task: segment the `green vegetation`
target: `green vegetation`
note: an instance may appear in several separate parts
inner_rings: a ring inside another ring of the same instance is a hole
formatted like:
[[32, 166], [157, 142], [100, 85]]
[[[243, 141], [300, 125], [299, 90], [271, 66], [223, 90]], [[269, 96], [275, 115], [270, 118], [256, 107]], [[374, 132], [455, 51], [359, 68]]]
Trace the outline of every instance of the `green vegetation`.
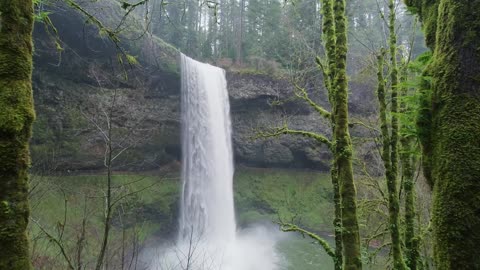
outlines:
[[[36, 211], [32, 215], [34, 219], [39, 217], [43, 220], [61, 220], [64, 214], [63, 210], [64, 202], [63, 193], [65, 193], [66, 199], [73, 204], [71, 215], [72, 221], [78, 221], [82, 216], [83, 206], [81, 203], [85, 194], [92, 196], [92, 205], [103, 204], [103, 198], [94, 195], [100, 193], [105, 184], [106, 177], [101, 175], [79, 175], [77, 176], [33, 176], [33, 185], [38, 185], [32, 193], [32, 210]], [[114, 175], [112, 179], [113, 189], [125, 189], [129, 191], [125, 194], [133, 193], [127, 197], [127, 204], [134, 203], [138, 203], [145, 207], [153, 207], [155, 212], [163, 216], [170, 216], [175, 210], [175, 202], [179, 195], [178, 179], [165, 179], [159, 176], [127, 174], [128, 175]], [[170, 220], [163, 220], [167, 225]], [[100, 218], [97, 222], [103, 222]], [[97, 210], [102, 208], [91, 209]]]
[[[291, 135], [300, 136], [312, 139], [318, 144], [328, 147], [332, 154], [331, 177], [334, 207], [335, 245], [335, 252], [331, 254], [329, 245], [317, 235], [311, 234], [325, 249], [332, 257], [335, 263], [335, 269], [362, 269], [361, 249], [356, 200], [356, 190], [354, 179], [352, 162], [353, 158], [353, 148], [349, 128], [349, 114], [348, 103], [349, 97], [347, 71], [347, 54], [348, 50], [347, 33], [346, 1], [342, 0], [322, 0], [321, 10], [324, 15], [322, 19], [323, 25], [323, 38], [325, 42], [325, 60], [318, 56], [314, 57], [317, 67], [323, 76], [323, 84], [326, 91], [331, 112], [324, 108], [312, 99], [304, 81], [297, 82], [293, 77], [294, 90], [293, 95], [307, 104], [305, 105], [316, 111], [321, 118], [327, 121], [330, 126], [332, 135], [330, 136], [317, 132], [299, 129], [290, 129], [286, 120], [281, 127], [273, 128], [265, 128], [266, 131], [258, 131], [255, 138], [260, 139], [274, 138], [284, 135]], [[288, 223], [282, 223], [288, 228], [284, 231], [303, 231], [295, 225]]]
[[[333, 269], [334, 265], [331, 259], [321, 248], [318, 244], [301, 237], [302, 236], [294, 237], [291, 236], [279, 241], [278, 245], [278, 249], [280, 253], [286, 261], [286, 265], [280, 268], [280, 270], [304, 270]], [[370, 270], [385, 270], [385, 265], [388, 264], [388, 256], [380, 256], [375, 263], [367, 264], [363, 267]], [[331, 244], [333, 244], [333, 239], [328, 239]]]
[[429, 157], [427, 167], [431, 171], [427, 175], [433, 186], [433, 226], [435, 242], [435, 260], [439, 270], [456, 269], [476, 269], [480, 267], [480, 251], [477, 246], [480, 241], [480, 196], [480, 141], [477, 136], [480, 132], [480, 100], [478, 96], [480, 67], [480, 54], [478, 50], [480, 46], [480, 1], [462, 0], [443, 0], [439, 1], [421, 0], [410, 0], [405, 2], [421, 17], [426, 35], [427, 45], [433, 50], [433, 59], [426, 72], [432, 78], [431, 120], [431, 125], [429, 129], [429, 137], [422, 140], [424, 155]]
[[[420, 164], [418, 157], [421, 153], [417, 146], [418, 144], [418, 134], [415, 129], [416, 118], [420, 107], [420, 101], [415, 98], [421, 96], [421, 90], [417, 87], [412, 89], [407, 86], [408, 76], [419, 76], [414, 66], [418, 64], [416, 60], [413, 64], [402, 61], [402, 69], [399, 87], [399, 92], [400, 114], [399, 118], [400, 128], [399, 132], [400, 136], [400, 147], [399, 152], [401, 167], [401, 172], [403, 183], [404, 197], [404, 217], [405, 227], [404, 231], [405, 255], [405, 261], [410, 270], [416, 270], [420, 265], [420, 253], [419, 248], [420, 240], [418, 235], [419, 229], [416, 225], [416, 221], [420, 215], [416, 206], [417, 200], [416, 182], [415, 176], [417, 164]], [[407, 65], [411, 65], [410, 69]]]
[[332, 231], [331, 221], [333, 214], [333, 209], [331, 201], [333, 196], [330, 179], [328, 174], [304, 171], [295, 171], [272, 169], [252, 169], [242, 168], [237, 170], [234, 182], [235, 200], [238, 217], [240, 224], [245, 224], [264, 219], [275, 221], [284, 220], [282, 221], [289, 222], [293, 219], [301, 226], [317, 231]]
[[333, 263], [330, 257], [324, 253], [318, 245], [305, 240], [299, 237], [290, 237], [285, 240], [281, 241], [278, 248], [280, 252], [284, 255], [288, 265], [280, 270], [307, 270], [330, 269], [334, 267]]
[[[399, 113], [399, 67], [398, 62], [396, 24], [397, 23], [395, 1], [389, 0], [389, 20], [388, 24], [389, 30], [389, 45], [390, 59], [389, 63], [390, 73], [390, 106], [387, 110], [386, 87], [387, 82], [384, 78], [383, 74], [385, 67], [384, 61], [385, 53], [384, 48], [378, 56], [378, 83], [377, 94], [379, 102], [382, 143], [383, 145], [381, 156], [385, 170], [385, 176], [387, 184], [388, 194], [389, 227], [392, 244], [393, 265], [394, 269], [401, 270], [408, 269], [403, 256], [401, 235], [400, 234], [400, 207], [398, 187], [399, 174], [398, 172], [399, 160]], [[390, 121], [387, 120], [387, 112], [390, 116]]]
[[[318, 250], [295, 238], [293, 247], [281, 242], [280, 246], [292, 264], [300, 264], [313, 254], [329, 255], [311, 264], [316, 269], [326, 265], [337, 270], [360, 270], [388, 248], [390, 261], [385, 261], [383, 267], [398, 270], [429, 268], [431, 258], [428, 220], [432, 221], [435, 270], [480, 269], [480, 139], [480, 36], [480, 0], [404, 0], [409, 9], [420, 17], [431, 54], [421, 56], [413, 73], [407, 71], [408, 62], [416, 56], [413, 31], [407, 35], [399, 26], [411, 20], [398, 0], [250, 0], [186, 1], [142, 0], [134, 2], [110, 1], [79, 1], [3, 0], [0, 7], [0, 269], [17, 270], [42, 269], [124, 269], [126, 256], [136, 256], [149, 239], [168, 240], [176, 228], [180, 188], [177, 172], [170, 178], [145, 173], [111, 175], [116, 169], [139, 170], [177, 162], [179, 153], [178, 66], [176, 57], [179, 51], [229, 69], [241, 76], [259, 75], [269, 80], [292, 81], [285, 89], [239, 93], [236, 107], [255, 98], [254, 109], [248, 116], [256, 115], [268, 105], [279, 105], [261, 124], [282, 121], [281, 127], [266, 127], [260, 138], [299, 134], [303, 140], [293, 149], [279, 142], [278, 154], [287, 153], [293, 167], [308, 154], [308, 161], [300, 166], [324, 166], [326, 159], [331, 158], [331, 175], [308, 171], [239, 168], [235, 176], [235, 199], [239, 224], [245, 226], [257, 222], [278, 222], [282, 231], [299, 233], [314, 239]], [[32, 32], [34, 19], [46, 26], [37, 45], [39, 63], [35, 84], [40, 102], [33, 146], [28, 147], [35, 115], [32, 94]], [[374, 92], [373, 57], [385, 43], [390, 48], [378, 57], [378, 89], [379, 111], [362, 95]], [[247, 146], [242, 154], [255, 156], [251, 161], [263, 165], [266, 149]], [[430, 215], [429, 197], [419, 192], [422, 174], [433, 189], [433, 207]], [[71, 171], [104, 168], [107, 175], [65, 175]], [[355, 119], [349, 116], [349, 108], [372, 107]], [[49, 45], [62, 53], [58, 63], [50, 63]], [[58, 4], [62, 12], [67, 5], [81, 16], [54, 14]], [[417, 140], [421, 143], [423, 175], [417, 168]], [[358, 141], [368, 141], [365, 148], [353, 149], [351, 127]], [[76, 41], [85, 19], [90, 25], [83, 30], [85, 44]], [[282, 90], [290, 91], [306, 105], [302, 108]], [[132, 122], [137, 117], [151, 122], [147, 128]], [[375, 119], [378, 112], [381, 123], [360, 123], [356, 120]], [[29, 180], [30, 150], [36, 164]], [[356, 168], [363, 173], [359, 181], [353, 181]], [[413, 86], [407, 82], [416, 75], [420, 83]], [[107, 92], [114, 93], [108, 107], [105, 103]], [[156, 105], [146, 110], [139, 109], [148, 101]], [[135, 131], [120, 130], [112, 134], [113, 129], [128, 127]], [[38, 171], [55, 176], [37, 176]], [[98, 123], [105, 116], [105, 127]]]
[[[104, 199], [101, 191], [107, 177], [100, 175], [78, 175], [74, 176], [32, 176], [34, 188], [31, 193], [32, 218], [35, 222], [30, 225], [30, 234], [33, 239], [33, 263], [39, 269], [51, 269], [57, 267], [66, 267], [64, 258], [58, 257], [59, 247], [49, 239], [41, 229], [42, 228], [57, 238], [63, 233], [62, 244], [66, 250], [75, 250], [83, 220], [87, 216], [86, 235], [90, 240], [88, 248], [84, 252], [82, 258], [83, 264], [88, 264], [95, 260], [96, 252], [101, 244], [93, 240], [94, 235], [98, 234], [103, 225], [103, 209]], [[239, 225], [244, 226], [258, 222], [276, 222], [280, 219], [289, 220], [293, 218], [302, 226], [322, 232], [332, 231], [331, 220], [333, 212], [331, 185], [328, 175], [316, 172], [263, 169], [238, 168], [235, 177], [235, 198]], [[114, 195], [134, 193], [123, 200], [113, 213], [110, 249], [122, 248], [122, 237], [124, 229], [129, 241], [137, 240], [139, 245], [144, 245], [146, 240], [156, 236], [162, 241], [170, 241], [177, 223], [177, 219], [180, 185], [177, 174], [173, 173], [172, 178], [139, 174], [113, 175]], [[120, 257], [114, 256], [110, 264], [119, 263]], [[66, 254], [73, 258], [73, 254]]]
[[[33, 222], [30, 226], [30, 234], [33, 239], [33, 245], [32, 256], [35, 267], [39, 269], [60, 269], [67, 268], [67, 257], [72, 265], [91, 265], [95, 260], [101, 245], [98, 236], [103, 228], [104, 216], [104, 194], [102, 190], [105, 185], [106, 176], [98, 175], [82, 175], [78, 176], [32, 176], [33, 187], [31, 193], [32, 215]], [[114, 200], [122, 198], [114, 209], [111, 222], [112, 226], [110, 234], [109, 250], [121, 249], [135, 253], [152, 236], [160, 234], [166, 235], [171, 232], [176, 222], [177, 205], [179, 194], [178, 180], [148, 175], [114, 175], [112, 179], [112, 191]], [[123, 260], [118, 253], [111, 257], [110, 265], [119, 265]], [[59, 250], [63, 248], [67, 252], [63, 257], [58, 257]], [[80, 239], [90, 239], [82, 246]], [[80, 257], [77, 257], [76, 251], [80, 250]]]

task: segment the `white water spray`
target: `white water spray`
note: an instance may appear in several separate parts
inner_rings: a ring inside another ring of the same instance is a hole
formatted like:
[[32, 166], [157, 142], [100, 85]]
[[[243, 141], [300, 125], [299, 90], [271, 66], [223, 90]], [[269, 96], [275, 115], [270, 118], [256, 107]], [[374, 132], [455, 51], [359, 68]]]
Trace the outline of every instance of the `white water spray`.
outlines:
[[231, 136], [231, 126], [229, 102], [225, 73], [223, 69], [196, 61], [182, 54], [181, 59], [182, 93], [182, 174], [183, 182], [180, 215], [179, 233], [176, 245], [162, 248], [160, 254], [154, 255], [152, 270], [260, 270], [277, 270], [279, 261], [275, 248], [278, 235], [265, 227], [256, 227], [237, 232], [235, 219], [233, 195], [233, 175], [234, 171]]

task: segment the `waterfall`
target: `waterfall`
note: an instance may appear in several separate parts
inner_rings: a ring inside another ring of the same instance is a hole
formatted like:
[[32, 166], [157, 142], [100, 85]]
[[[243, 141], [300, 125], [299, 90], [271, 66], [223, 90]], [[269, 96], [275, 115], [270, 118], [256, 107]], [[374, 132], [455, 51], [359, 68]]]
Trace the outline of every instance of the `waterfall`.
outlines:
[[181, 203], [179, 242], [197, 241], [218, 243], [221, 241], [227, 243], [234, 240], [236, 228], [235, 222], [232, 179], [234, 173], [231, 137], [231, 126], [229, 100], [224, 70], [214, 66], [196, 61], [182, 54], [181, 59], [182, 93], [181, 105], [182, 111], [182, 159], [183, 163], [182, 174], [183, 183]]
[[234, 171], [231, 136], [231, 126], [229, 102], [225, 73], [223, 69], [199, 62], [181, 54], [180, 58], [182, 82], [181, 108], [182, 116], [182, 188], [178, 237], [174, 245], [163, 247], [158, 255], [152, 250], [145, 255], [152, 258], [151, 270], [277, 270], [279, 258], [274, 247], [278, 237], [265, 227], [253, 227], [237, 232], [235, 219], [233, 195], [233, 175]]

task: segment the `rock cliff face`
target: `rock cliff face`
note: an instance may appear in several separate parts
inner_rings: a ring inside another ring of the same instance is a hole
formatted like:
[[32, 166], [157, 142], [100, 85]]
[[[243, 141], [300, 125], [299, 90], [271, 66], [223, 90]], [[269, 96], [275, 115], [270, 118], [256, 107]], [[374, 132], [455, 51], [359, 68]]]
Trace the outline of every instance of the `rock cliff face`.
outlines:
[[329, 133], [329, 127], [319, 119], [315, 112], [302, 102], [293, 98], [293, 88], [287, 80], [272, 77], [268, 75], [245, 73], [227, 73], [228, 86], [230, 97], [234, 135], [233, 138], [236, 161], [252, 166], [272, 167], [307, 168], [327, 170], [329, 161], [329, 153], [327, 149], [318, 145], [309, 139], [295, 136], [283, 136], [273, 139], [254, 139], [258, 132], [269, 128], [280, 127], [287, 122], [291, 128]]
[[[180, 160], [180, 82], [178, 74], [165, 72], [160, 70], [148, 77], [143, 74], [138, 75], [139, 85], [109, 81], [100, 67], [94, 66], [87, 71], [78, 70], [77, 72], [90, 72], [91, 80], [59, 76], [53, 68], [46, 70], [37, 67], [34, 78], [35, 84], [35, 94], [38, 118], [35, 128], [32, 150], [35, 164], [43, 169], [64, 170], [94, 170], [101, 169], [103, 165], [104, 145], [103, 132], [107, 131], [107, 121], [103, 114], [113, 106], [114, 141], [124, 141], [119, 150], [129, 147], [116, 161], [117, 169], [132, 170], [152, 170]], [[235, 157], [236, 163], [259, 167], [285, 167], [327, 169], [329, 155], [326, 149], [318, 149], [311, 140], [296, 137], [284, 136], [274, 140], [254, 140], [257, 129], [282, 125], [287, 109], [296, 113], [288, 119], [298, 128], [311, 130], [316, 116], [301, 103], [290, 102], [283, 106], [271, 107], [272, 101], [287, 97], [290, 87], [287, 81], [273, 78], [267, 75], [253, 74], [227, 73], [230, 96]], [[113, 99], [116, 94], [115, 105]]]
[[[101, 37], [95, 27], [85, 24], [85, 19], [77, 13], [61, 9], [50, 16], [57, 28], [63, 51], [55, 50], [55, 37], [42, 25], [36, 25], [35, 36], [36, 52], [35, 57], [34, 90], [38, 119], [35, 125], [32, 152], [35, 168], [39, 170], [97, 170], [103, 168], [105, 148], [105, 135], [109, 125], [118, 158], [115, 159], [115, 168], [123, 170], [154, 170], [173, 163], [178, 163], [180, 159], [180, 79], [176, 62], [178, 51], [158, 38], [141, 34], [136, 38], [123, 36], [122, 44], [127, 52], [137, 58], [138, 65], [119, 64], [118, 51], [110, 41]], [[289, 167], [328, 170], [329, 154], [326, 149], [305, 138], [284, 136], [274, 140], [253, 140], [256, 130], [268, 127], [280, 126], [285, 122], [289, 122], [291, 128], [329, 132], [328, 126], [321, 123], [314, 112], [301, 102], [292, 98], [292, 86], [287, 80], [268, 75], [252, 72], [227, 72], [228, 89], [230, 94], [235, 159], [237, 163], [260, 167]], [[324, 96], [320, 93], [314, 96], [320, 103]], [[271, 106], [281, 100], [281, 105]]]

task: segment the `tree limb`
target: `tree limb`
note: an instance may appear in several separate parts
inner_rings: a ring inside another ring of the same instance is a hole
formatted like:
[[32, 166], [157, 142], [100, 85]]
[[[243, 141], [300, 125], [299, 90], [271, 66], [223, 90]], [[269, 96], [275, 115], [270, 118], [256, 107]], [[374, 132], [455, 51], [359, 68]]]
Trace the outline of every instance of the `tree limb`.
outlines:
[[39, 222], [32, 218], [31, 219], [39, 228], [48, 238], [49, 239], [58, 246], [60, 250], [68, 265], [68, 269], [73, 270], [75, 269], [70, 259], [67, 254], [65, 249], [60, 241], [48, 232], [39, 224]]
[[330, 120], [331, 118], [331, 113], [327, 111], [327, 110], [323, 108], [310, 98], [305, 88], [301, 87], [296, 83], [294, 83], [295, 90], [296, 88], [295, 94], [298, 98], [302, 99], [305, 101], [323, 117]]
[[273, 129], [265, 131], [257, 131], [255, 136], [253, 138], [254, 140], [259, 139], [263, 139], [279, 137], [279, 136], [284, 135], [290, 134], [293, 135], [300, 135], [306, 137], [308, 137], [314, 139], [319, 142], [326, 145], [331, 149], [333, 144], [332, 143], [328, 138], [323, 135], [314, 132], [302, 130], [296, 130], [288, 128], [287, 124], [285, 124], [281, 127], [273, 128]]
[[280, 229], [284, 232], [297, 232], [304, 236], [306, 235], [317, 242], [326, 252], [327, 254], [335, 260], [336, 256], [334, 250], [332, 249], [327, 241], [316, 234], [299, 227], [297, 225], [289, 223], [277, 222], [280, 225]]

